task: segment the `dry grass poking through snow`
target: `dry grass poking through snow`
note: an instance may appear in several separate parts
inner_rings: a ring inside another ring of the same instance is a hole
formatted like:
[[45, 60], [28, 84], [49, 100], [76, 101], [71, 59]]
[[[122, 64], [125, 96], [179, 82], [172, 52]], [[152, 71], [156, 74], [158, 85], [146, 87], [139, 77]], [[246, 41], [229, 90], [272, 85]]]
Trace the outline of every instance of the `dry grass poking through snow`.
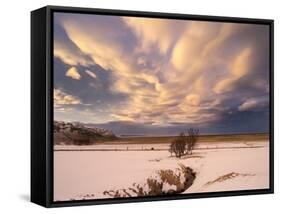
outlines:
[[178, 168], [174, 171], [170, 169], [166, 170], [161, 170], [157, 171], [154, 175], [146, 179], [146, 182], [143, 184], [134, 184], [130, 187], [128, 189], [124, 189], [104, 191], [103, 194], [106, 196], [117, 198], [120, 197], [126, 197], [155, 196], [160, 195], [175, 194], [183, 192], [189, 188], [193, 183], [193, 182], [196, 177], [195, 173], [190, 167], [186, 167], [180, 163]]
[[222, 182], [226, 180], [233, 179], [239, 176], [245, 177], [246, 176], [253, 176], [256, 174], [240, 173], [233, 172], [220, 176], [216, 179], [212, 181], [207, 182], [205, 185], [205, 186], [213, 184], [218, 182]]

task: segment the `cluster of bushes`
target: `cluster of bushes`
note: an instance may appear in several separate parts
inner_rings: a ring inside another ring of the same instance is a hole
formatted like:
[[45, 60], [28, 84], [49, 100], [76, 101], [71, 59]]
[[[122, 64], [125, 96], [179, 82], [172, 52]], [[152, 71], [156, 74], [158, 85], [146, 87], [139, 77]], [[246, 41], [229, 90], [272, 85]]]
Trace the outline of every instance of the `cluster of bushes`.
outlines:
[[186, 134], [182, 132], [170, 145], [169, 152], [171, 153], [171, 157], [172, 156], [174, 152], [175, 156], [179, 158], [184, 155], [188, 154], [192, 154], [192, 150], [194, 149], [195, 145], [198, 140], [199, 133], [199, 129], [197, 129], [191, 128], [187, 130], [187, 134]]
[[140, 197], [145, 196], [154, 196], [174, 194], [178, 194], [183, 192], [190, 187], [193, 183], [196, 177], [196, 173], [189, 167], [179, 164], [180, 167], [175, 170], [169, 170], [171, 169], [157, 171], [155, 175], [147, 178], [145, 184], [138, 184], [134, 183], [133, 186], [126, 189], [103, 191], [103, 195], [115, 198], [126, 197], [132, 197], [136, 196]]

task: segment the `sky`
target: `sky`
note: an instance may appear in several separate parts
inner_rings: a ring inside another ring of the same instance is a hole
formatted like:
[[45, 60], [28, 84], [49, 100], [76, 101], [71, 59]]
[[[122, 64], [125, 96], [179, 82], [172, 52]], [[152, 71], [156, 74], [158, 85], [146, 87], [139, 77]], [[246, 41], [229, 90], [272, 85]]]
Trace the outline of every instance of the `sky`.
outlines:
[[98, 127], [106, 128], [120, 135], [174, 135], [190, 127], [199, 128], [200, 132], [208, 134], [231, 133], [245, 133], [268, 132], [269, 128], [269, 26], [265, 25], [164, 19], [132, 17], [109, 16], [86, 14], [54, 13], [54, 119], [61, 121], [76, 121], [93, 124]]

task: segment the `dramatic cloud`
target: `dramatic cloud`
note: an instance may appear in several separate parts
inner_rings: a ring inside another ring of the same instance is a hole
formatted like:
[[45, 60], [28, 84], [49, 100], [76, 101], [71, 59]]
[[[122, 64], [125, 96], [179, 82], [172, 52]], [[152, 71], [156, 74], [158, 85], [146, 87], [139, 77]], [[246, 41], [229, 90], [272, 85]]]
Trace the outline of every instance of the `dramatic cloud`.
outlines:
[[72, 77], [71, 78], [76, 80], [80, 80], [81, 76], [75, 67], [71, 67], [66, 73], [67, 78], [68, 77]]
[[254, 108], [257, 107], [258, 102], [255, 100], [250, 100], [243, 103], [243, 104], [238, 107], [239, 111], [246, 111]]
[[246, 48], [242, 50], [234, 60], [234, 62], [230, 64], [229, 70], [230, 72], [229, 77], [226, 78], [217, 83], [214, 87], [214, 92], [218, 94], [231, 91], [232, 89], [233, 91], [233, 86], [236, 84], [234, 83], [249, 72], [250, 68], [251, 52], [252, 52], [250, 48]]
[[[159, 19], [75, 14], [55, 13], [55, 20], [58, 29], [55, 35], [55, 56], [68, 66], [67, 76], [80, 81], [75, 81], [75, 86], [93, 105], [100, 106], [96, 102], [106, 90], [113, 99], [102, 102], [102, 110], [106, 112], [101, 119], [95, 114], [91, 120], [107, 121], [114, 120], [156, 125], [160, 127], [169, 125], [182, 124], [214, 124], [224, 120], [230, 112], [237, 111], [237, 118], [242, 111], [268, 111], [269, 38], [268, 27], [264, 25], [258, 25], [212, 22]], [[86, 84], [92, 87], [85, 96], [86, 86], [82, 79], [90, 81]], [[99, 76], [108, 76], [110, 80], [109, 85]], [[102, 72], [96, 73], [97, 66]], [[66, 84], [66, 80], [62, 80], [61, 84]], [[79, 73], [77, 69], [86, 71]]]
[[75, 105], [82, 104], [79, 98], [68, 94], [59, 89], [54, 89], [54, 93], [53, 91], [54, 97], [54, 104], [55, 106], [66, 105]]
[[97, 77], [95, 73], [89, 70], [85, 70], [86, 73], [93, 78], [96, 79]]
[[75, 46], [71, 47], [67, 46], [64, 42], [59, 42], [55, 40], [54, 43], [54, 56], [60, 59], [65, 63], [69, 65], [74, 65], [72, 66], [80, 65], [87, 66], [92, 64], [94, 62], [89, 61]]
[[160, 53], [165, 54], [171, 47], [177, 39], [180, 34], [186, 27], [186, 22], [180, 21], [174, 22], [173, 20], [161, 19], [136, 18], [131, 17], [124, 17], [123, 19], [128, 26], [132, 29], [136, 36], [140, 39], [139, 46], [137, 50], [147, 52], [151, 52], [154, 45], [158, 46]]
[[256, 99], [252, 98], [250, 99], [249, 99], [242, 103], [238, 108], [239, 111], [247, 111], [256, 110], [260, 110], [266, 107], [267, 105], [268, 107], [268, 100], [263, 98]]

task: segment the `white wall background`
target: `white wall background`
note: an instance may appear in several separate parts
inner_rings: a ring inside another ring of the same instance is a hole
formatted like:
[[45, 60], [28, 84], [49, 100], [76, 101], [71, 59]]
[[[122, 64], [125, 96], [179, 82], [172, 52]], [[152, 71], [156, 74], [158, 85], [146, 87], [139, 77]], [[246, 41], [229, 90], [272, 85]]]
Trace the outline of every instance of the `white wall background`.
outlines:
[[[185, 0], [141, 0], [137, 1], [127, 0], [62, 0], [58, 1], [50, 0], [27, 0], [23, 1], [1, 0], [0, 25], [0, 98], [1, 102], [0, 109], [0, 144], [0, 213], [17, 213], [21, 212], [32, 213], [103, 213], [107, 212], [138, 213], [205, 213], [237, 213], [267, 213], [281, 208], [280, 166], [281, 154], [280, 146], [281, 134], [280, 114], [281, 102], [279, 92], [281, 92], [280, 60], [281, 24], [280, 5], [278, 0], [251, 1], [241, 0], [210, 0], [195, 0], [191, 1]], [[228, 16], [275, 19], [275, 137], [275, 195], [248, 196], [172, 201], [153, 202], [129, 204], [107, 205], [50, 209], [45, 209], [29, 202], [30, 158], [30, 61], [30, 11], [46, 5], [58, 5], [103, 8], [183, 13], [192, 14]]]

